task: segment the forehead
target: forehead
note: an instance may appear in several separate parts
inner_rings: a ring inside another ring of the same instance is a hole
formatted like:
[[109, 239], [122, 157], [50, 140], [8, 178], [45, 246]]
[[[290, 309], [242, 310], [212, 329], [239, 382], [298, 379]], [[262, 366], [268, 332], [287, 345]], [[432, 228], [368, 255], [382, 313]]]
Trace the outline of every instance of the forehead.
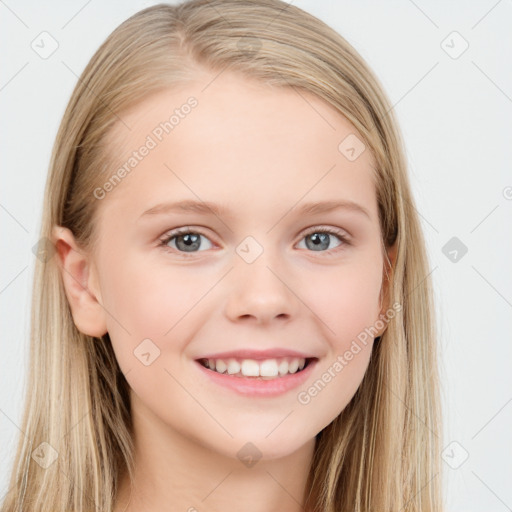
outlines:
[[[124, 165], [126, 171], [121, 181], [102, 203], [103, 209], [129, 205], [134, 214], [166, 200], [175, 199], [202, 199], [242, 207], [256, 215], [261, 208], [293, 206], [296, 202], [344, 198], [362, 203], [376, 216], [373, 156], [349, 121], [325, 101], [308, 91], [289, 87], [273, 87], [230, 72], [218, 74], [199, 74], [189, 83], [154, 94], [122, 113], [122, 123], [118, 122], [109, 136], [108, 148], [116, 162], [106, 179]], [[353, 153], [346, 153], [348, 145], [360, 153], [354, 160]], [[140, 155], [143, 146], [150, 148]]]

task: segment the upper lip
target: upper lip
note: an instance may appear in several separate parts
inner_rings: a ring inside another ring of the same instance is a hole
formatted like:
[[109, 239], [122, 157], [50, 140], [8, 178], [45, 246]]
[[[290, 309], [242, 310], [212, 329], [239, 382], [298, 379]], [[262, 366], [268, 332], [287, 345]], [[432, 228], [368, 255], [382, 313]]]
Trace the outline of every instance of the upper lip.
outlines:
[[316, 358], [316, 356], [303, 352], [281, 348], [274, 348], [276, 349], [258, 350], [243, 349], [204, 355], [198, 359], [221, 359], [223, 360], [232, 358], [235, 359], [247, 359], [260, 360], [287, 357], [310, 359]]

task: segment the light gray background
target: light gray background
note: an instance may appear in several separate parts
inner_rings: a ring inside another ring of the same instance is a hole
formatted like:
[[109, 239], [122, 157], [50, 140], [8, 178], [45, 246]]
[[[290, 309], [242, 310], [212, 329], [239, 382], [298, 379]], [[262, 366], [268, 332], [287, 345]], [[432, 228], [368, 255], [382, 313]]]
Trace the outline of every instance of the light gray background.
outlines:
[[[438, 310], [445, 419], [445, 474], [447, 511], [512, 511], [512, 366], [512, 296], [512, 220], [512, 2], [504, 1], [457, 2], [396, 0], [386, 2], [345, 0], [339, 2], [298, 0], [293, 3], [319, 17], [341, 33], [372, 66], [392, 101], [405, 139], [413, 189], [427, 239]], [[79, 0], [43, 3], [0, 1], [0, 36], [3, 49], [0, 80], [0, 106], [2, 119], [0, 213], [2, 232], [0, 279], [0, 304], [2, 319], [0, 377], [0, 497], [7, 491], [7, 477], [19, 428], [28, 349], [30, 298], [34, 261], [32, 247], [37, 244], [43, 193], [51, 149], [64, 110], [77, 78], [96, 49], [116, 26], [138, 10], [158, 2]], [[42, 46], [40, 34], [45, 30], [59, 43], [56, 51], [44, 60], [32, 49], [31, 44]], [[450, 253], [442, 248], [454, 236], [469, 249], [466, 255]]]

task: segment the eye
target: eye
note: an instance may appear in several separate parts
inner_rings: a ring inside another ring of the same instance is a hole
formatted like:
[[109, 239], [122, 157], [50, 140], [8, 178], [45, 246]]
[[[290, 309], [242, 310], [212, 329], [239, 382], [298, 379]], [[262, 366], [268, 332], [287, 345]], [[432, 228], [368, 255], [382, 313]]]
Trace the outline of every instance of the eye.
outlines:
[[[330, 228], [319, 226], [321, 227], [315, 227], [307, 231], [301, 241], [305, 239], [306, 241], [306, 247], [316, 252], [325, 252], [329, 254], [335, 251], [335, 249], [341, 246], [350, 245], [348, 238], [342, 230], [335, 228]], [[334, 248], [328, 249], [333, 236], [341, 242]]]
[[[335, 251], [338, 247], [342, 246], [351, 245], [344, 231], [336, 228], [319, 226], [310, 229], [304, 234], [302, 240], [306, 239], [306, 248], [316, 252], [323, 252], [330, 254]], [[185, 254], [189, 254], [198, 252], [201, 245], [201, 238], [207, 239], [210, 245], [204, 249], [210, 249], [214, 246], [209, 239], [202, 232], [186, 228], [178, 228], [165, 235], [160, 241], [159, 245], [165, 250]], [[333, 237], [339, 240], [338, 245], [333, 248], [328, 249]]]
[[[181, 228], [173, 231], [160, 240], [160, 246], [167, 250], [173, 250], [179, 252], [185, 253], [202, 252], [197, 250], [201, 245], [201, 237], [203, 237], [207, 240], [209, 240], [206, 236], [200, 232], [192, 230], [188, 228]], [[174, 242], [174, 247], [167, 245], [171, 242]], [[207, 250], [212, 246], [210, 241], [210, 247], [206, 247]]]

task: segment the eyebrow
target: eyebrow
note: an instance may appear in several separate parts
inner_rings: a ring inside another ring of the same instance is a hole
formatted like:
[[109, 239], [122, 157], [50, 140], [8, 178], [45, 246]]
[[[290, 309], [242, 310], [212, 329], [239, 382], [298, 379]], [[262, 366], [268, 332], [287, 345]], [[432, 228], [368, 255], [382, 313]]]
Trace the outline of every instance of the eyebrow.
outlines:
[[[192, 212], [205, 215], [209, 215], [213, 214], [219, 217], [232, 217], [233, 215], [226, 207], [207, 201], [183, 200], [178, 202], [157, 204], [143, 213], [140, 218], [148, 216], [166, 214], [174, 212], [180, 213], [187, 212]], [[351, 211], [362, 214], [371, 219], [368, 210], [358, 203], [348, 200], [338, 200], [334, 201], [312, 202], [304, 204], [296, 210], [296, 214], [315, 214], [324, 213], [340, 209]]]

